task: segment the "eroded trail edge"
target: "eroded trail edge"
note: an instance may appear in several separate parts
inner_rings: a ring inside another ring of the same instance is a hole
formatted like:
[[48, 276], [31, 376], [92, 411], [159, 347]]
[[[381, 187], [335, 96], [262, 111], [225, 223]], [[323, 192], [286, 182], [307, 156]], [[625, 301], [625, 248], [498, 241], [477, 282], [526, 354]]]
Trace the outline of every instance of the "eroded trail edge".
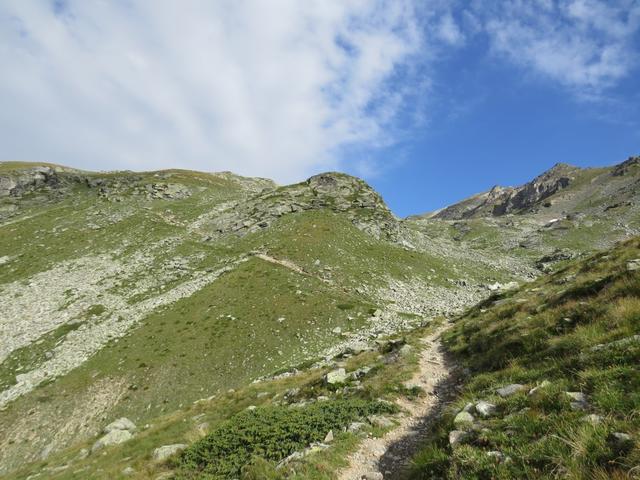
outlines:
[[451, 395], [455, 382], [453, 373], [456, 367], [448, 359], [440, 340], [441, 334], [452, 325], [447, 322], [438, 327], [435, 331], [422, 339], [423, 347], [421, 351], [417, 370], [411, 379], [404, 383], [408, 387], [418, 386], [426, 393], [414, 401], [401, 397], [395, 401], [405, 414], [398, 419], [398, 426], [380, 438], [368, 437], [361, 442], [357, 451], [348, 457], [349, 466], [341, 471], [338, 476], [339, 480], [384, 479], [397, 479], [405, 470], [424, 437], [428, 434], [433, 419], [440, 411]]

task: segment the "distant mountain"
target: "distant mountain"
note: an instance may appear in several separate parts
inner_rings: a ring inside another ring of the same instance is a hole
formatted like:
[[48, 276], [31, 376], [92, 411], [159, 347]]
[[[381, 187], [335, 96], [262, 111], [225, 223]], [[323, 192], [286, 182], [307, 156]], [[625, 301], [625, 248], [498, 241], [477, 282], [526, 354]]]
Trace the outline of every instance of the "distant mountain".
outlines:
[[519, 187], [505, 187], [495, 186], [490, 191], [478, 194], [434, 213], [429, 217], [452, 220], [501, 216], [511, 214], [532, 214], [550, 212], [566, 215], [572, 213], [597, 214], [599, 209], [603, 212], [623, 206], [638, 205], [640, 197], [640, 157], [631, 157], [626, 161], [613, 167], [584, 169], [566, 164], [559, 163], [531, 181]]

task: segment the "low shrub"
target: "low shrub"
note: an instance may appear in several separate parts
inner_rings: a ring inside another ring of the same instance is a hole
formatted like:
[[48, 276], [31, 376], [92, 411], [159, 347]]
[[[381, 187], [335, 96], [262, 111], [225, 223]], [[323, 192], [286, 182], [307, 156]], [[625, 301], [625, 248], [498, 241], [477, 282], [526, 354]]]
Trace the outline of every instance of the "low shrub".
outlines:
[[253, 464], [246, 469], [253, 471], [266, 469], [265, 464], [256, 458], [276, 463], [282, 460], [294, 452], [302, 450], [313, 442], [321, 442], [329, 431], [338, 432], [356, 420], [375, 414], [393, 413], [397, 408], [385, 402], [345, 399], [316, 403], [305, 407], [295, 408], [283, 406], [268, 406], [241, 412], [230, 419], [209, 435], [187, 448], [175, 462], [179, 473], [177, 478], [204, 478], [217, 479], [238, 478], [244, 465]]

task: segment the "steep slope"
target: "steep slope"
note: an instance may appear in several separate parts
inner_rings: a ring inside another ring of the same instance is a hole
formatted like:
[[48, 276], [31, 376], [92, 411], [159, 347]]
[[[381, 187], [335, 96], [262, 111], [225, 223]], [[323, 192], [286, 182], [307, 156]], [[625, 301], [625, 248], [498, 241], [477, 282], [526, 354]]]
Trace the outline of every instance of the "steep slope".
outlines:
[[410, 479], [491, 478], [636, 478], [640, 457], [640, 423], [637, 413], [640, 408], [640, 373], [637, 368], [640, 357], [640, 240], [636, 238], [614, 249], [572, 264], [552, 275], [511, 293], [495, 296], [478, 305], [456, 321], [454, 326], [445, 336], [445, 344], [467, 370], [465, 386], [457, 399], [432, 426], [431, 438], [415, 458]]

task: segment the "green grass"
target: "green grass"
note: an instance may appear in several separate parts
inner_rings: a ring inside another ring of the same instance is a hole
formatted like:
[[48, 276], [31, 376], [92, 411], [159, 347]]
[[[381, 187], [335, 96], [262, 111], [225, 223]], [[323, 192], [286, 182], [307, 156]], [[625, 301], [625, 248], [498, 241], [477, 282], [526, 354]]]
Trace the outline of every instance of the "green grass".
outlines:
[[[463, 391], [455, 404], [438, 423], [431, 438], [414, 460], [410, 479], [445, 478], [492, 479], [497, 478], [633, 478], [640, 463], [640, 418], [637, 414], [640, 410], [640, 342], [631, 342], [621, 347], [611, 346], [593, 351], [594, 346], [627, 338], [640, 333], [640, 274], [626, 270], [626, 261], [640, 256], [640, 240], [636, 239], [613, 250], [570, 265], [553, 275], [503, 297], [496, 296], [470, 310], [445, 336], [445, 344], [470, 372]], [[475, 402], [482, 399], [495, 403], [497, 410], [496, 416], [476, 421], [463, 445], [452, 449], [448, 443], [448, 432], [453, 430], [452, 417], [468, 402]], [[519, 382], [527, 387], [524, 391], [503, 399], [494, 394], [497, 387]], [[584, 411], [573, 409], [566, 391], [583, 392], [589, 401]], [[614, 432], [626, 433], [633, 439], [628, 443], [615, 441]], [[490, 451], [499, 451], [510, 460], [501, 462], [486, 454]], [[598, 415], [601, 420], [595, 426], [583, 418], [588, 414]], [[527, 391], [544, 381], [551, 383], [530, 396]]]

